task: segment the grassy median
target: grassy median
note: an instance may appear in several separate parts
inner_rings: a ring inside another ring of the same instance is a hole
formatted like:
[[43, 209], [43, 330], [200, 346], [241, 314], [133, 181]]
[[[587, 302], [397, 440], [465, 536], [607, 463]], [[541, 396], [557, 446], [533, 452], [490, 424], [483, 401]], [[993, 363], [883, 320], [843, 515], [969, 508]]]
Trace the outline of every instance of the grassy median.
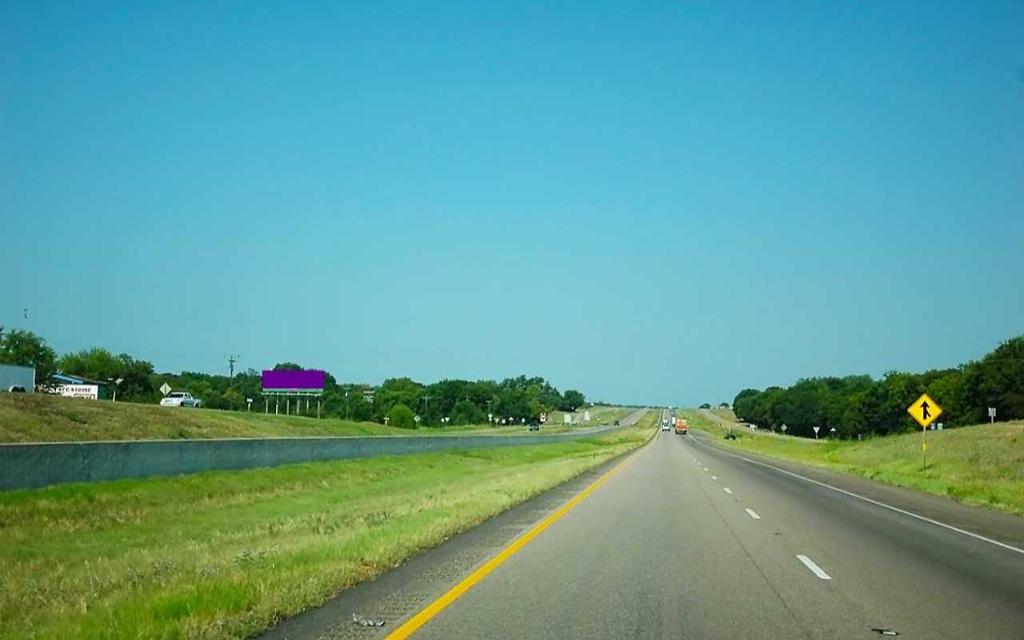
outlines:
[[648, 412], [639, 425], [593, 439], [562, 443], [320, 463], [238, 472], [214, 472], [174, 478], [73, 485], [0, 494], [0, 638], [243, 638], [271, 625], [277, 620], [318, 604], [343, 589], [392, 568], [414, 554], [643, 443], [653, 432], [658, 412]]
[[922, 434], [918, 432], [884, 437], [878, 436], [859, 441], [833, 440], [813, 440], [770, 433], [755, 433], [743, 428], [735, 428], [736, 441], [721, 438], [729, 427], [726, 417], [695, 411], [684, 411], [693, 428], [705, 430], [716, 436], [716, 443], [731, 448], [853, 474], [890, 484], [950, 497], [964, 503], [1024, 515], [1024, 422], [1018, 421], [926, 432], [927, 444], [927, 467], [922, 457]]
[[[591, 419], [589, 425], [593, 426], [601, 424], [611, 424], [617, 420], [623, 420], [634, 412], [634, 408], [605, 405], [599, 405], [585, 409], [583, 408], [573, 414], [575, 423], [578, 424], [582, 423], [584, 412], [589, 411]], [[555, 411], [549, 415], [549, 424], [555, 426], [563, 424], [565, 412]]]

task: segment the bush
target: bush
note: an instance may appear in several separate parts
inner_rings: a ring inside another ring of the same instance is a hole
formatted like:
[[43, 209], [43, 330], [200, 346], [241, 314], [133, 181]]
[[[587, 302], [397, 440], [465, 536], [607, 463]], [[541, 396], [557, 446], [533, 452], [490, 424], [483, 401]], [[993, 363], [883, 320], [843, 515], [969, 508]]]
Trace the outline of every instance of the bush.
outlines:
[[414, 414], [412, 410], [404, 404], [398, 403], [393, 406], [387, 414], [389, 426], [408, 429], [415, 429], [417, 426], [414, 418]]

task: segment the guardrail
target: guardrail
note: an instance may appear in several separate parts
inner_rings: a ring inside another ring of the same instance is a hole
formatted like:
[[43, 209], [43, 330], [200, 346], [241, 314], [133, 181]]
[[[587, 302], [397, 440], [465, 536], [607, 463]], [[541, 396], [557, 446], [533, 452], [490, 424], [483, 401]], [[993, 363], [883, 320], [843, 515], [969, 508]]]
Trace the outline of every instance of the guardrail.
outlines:
[[183, 440], [115, 441], [62, 443], [2, 444], [0, 448], [0, 490], [38, 488], [56, 484], [177, 475], [215, 470], [236, 470], [308, 462], [360, 458], [384, 455], [405, 455], [459, 449], [529, 445], [590, 438], [635, 424], [644, 411], [638, 411], [622, 421], [622, 425], [548, 435], [497, 435], [271, 438]]

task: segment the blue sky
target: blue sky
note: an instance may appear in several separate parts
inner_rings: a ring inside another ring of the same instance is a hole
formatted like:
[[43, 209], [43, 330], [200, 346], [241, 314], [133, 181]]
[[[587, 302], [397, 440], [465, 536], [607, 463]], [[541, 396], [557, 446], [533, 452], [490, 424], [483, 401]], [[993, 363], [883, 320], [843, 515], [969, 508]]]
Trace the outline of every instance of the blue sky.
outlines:
[[1, 3], [0, 11], [0, 325], [30, 327], [62, 352], [97, 345], [152, 360], [159, 370], [226, 371], [225, 354], [241, 354], [240, 367], [260, 369], [286, 359], [327, 369], [340, 379], [375, 382], [401, 374], [424, 380], [537, 374], [597, 398], [641, 404], [730, 400], [740, 388], [791, 382], [800, 376], [927, 369], [974, 359], [1024, 327], [1024, 3], [850, 2], [390, 3]]

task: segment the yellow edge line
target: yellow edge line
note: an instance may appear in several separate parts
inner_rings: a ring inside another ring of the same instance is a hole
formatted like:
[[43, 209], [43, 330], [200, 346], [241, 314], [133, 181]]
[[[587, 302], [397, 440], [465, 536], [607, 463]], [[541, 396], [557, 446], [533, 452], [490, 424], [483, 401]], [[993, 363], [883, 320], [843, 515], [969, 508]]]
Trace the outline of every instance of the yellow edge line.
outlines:
[[385, 640], [403, 640], [411, 635], [464, 594], [554, 523], [565, 515], [614, 476], [633, 457], [631, 456], [611, 469], [554, 512], [550, 514], [531, 529], [512, 542], [504, 549], [478, 568], [456, 585], [388, 635]]

